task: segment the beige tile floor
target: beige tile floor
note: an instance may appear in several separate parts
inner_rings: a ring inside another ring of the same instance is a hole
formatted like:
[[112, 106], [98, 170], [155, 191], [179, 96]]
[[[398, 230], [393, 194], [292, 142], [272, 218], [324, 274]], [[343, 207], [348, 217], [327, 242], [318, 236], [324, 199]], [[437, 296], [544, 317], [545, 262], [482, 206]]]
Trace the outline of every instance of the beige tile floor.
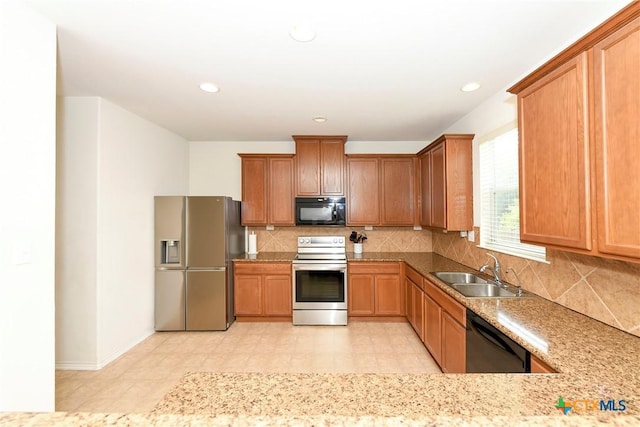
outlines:
[[180, 379], [184, 373], [192, 371], [223, 372], [356, 373], [437, 373], [441, 372], [408, 323], [351, 322], [348, 326], [294, 326], [289, 323], [235, 323], [226, 332], [163, 332], [154, 334], [125, 354], [99, 371], [56, 371], [56, 411], [106, 412], [149, 412]]

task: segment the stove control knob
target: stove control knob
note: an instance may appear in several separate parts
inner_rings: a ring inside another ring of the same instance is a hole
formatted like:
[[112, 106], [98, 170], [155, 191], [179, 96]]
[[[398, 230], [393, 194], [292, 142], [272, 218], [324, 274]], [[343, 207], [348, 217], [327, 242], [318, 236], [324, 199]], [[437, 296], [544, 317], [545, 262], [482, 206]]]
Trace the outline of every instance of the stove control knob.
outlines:
[[344, 239], [342, 238], [340, 238], [339, 241], [339, 243], [344, 243]]
[[333, 238], [333, 242], [334, 244], [337, 243], [337, 238]]
[[310, 238], [306, 238], [308, 239], [305, 239], [305, 243], [310, 243], [311, 239]]
[[298, 241], [298, 243], [304, 243], [304, 239], [303, 238], [299, 238]]

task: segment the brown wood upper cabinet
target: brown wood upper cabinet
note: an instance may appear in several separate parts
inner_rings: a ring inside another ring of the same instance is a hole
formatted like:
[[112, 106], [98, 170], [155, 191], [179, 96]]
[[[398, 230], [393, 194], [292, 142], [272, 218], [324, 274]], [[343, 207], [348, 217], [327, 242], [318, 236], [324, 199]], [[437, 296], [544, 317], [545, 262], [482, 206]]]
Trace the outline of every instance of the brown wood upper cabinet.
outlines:
[[636, 262], [640, 262], [640, 147], [638, 143], [640, 106], [640, 2], [632, 2], [625, 8], [510, 89], [518, 98], [520, 150], [520, 198], [521, 240], [567, 250]]
[[242, 160], [242, 205], [241, 221], [244, 226], [264, 226], [268, 225], [289, 226], [295, 226], [294, 207], [294, 164], [293, 155], [261, 154], [239, 154]]
[[416, 191], [417, 185], [417, 158], [413, 155], [347, 155], [347, 225], [413, 226], [417, 223]]
[[314, 196], [340, 196], [344, 195], [345, 144], [347, 136], [294, 136], [296, 147], [296, 195], [301, 197]]
[[473, 226], [473, 193], [472, 170], [472, 146], [473, 134], [444, 134], [418, 153], [420, 168], [420, 224], [423, 226], [455, 231], [464, 230], [471, 230]]

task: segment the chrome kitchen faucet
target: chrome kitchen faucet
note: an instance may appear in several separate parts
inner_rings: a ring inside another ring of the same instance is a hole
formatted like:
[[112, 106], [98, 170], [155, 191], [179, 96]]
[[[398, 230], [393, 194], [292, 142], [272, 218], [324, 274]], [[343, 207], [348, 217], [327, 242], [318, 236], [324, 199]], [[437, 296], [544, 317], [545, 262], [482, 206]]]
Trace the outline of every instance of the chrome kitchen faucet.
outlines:
[[487, 253], [488, 256], [494, 260], [494, 264], [492, 268], [487, 262], [480, 267], [479, 271], [483, 273], [487, 270], [490, 270], [493, 274], [494, 278], [494, 282], [501, 287], [505, 287], [500, 278], [500, 274], [501, 268], [500, 264], [498, 260], [493, 254]]

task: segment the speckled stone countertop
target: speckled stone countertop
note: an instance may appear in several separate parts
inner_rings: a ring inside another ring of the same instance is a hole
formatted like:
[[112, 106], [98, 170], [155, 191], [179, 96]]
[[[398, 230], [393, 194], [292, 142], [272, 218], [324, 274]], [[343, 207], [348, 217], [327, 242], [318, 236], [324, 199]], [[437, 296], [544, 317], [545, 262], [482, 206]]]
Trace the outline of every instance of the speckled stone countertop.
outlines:
[[[585, 400], [624, 400], [626, 405], [625, 415], [640, 414], [640, 338], [605, 324], [540, 297], [528, 293], [522, 298], [466, 298], [430, 273], [437, 271], [479, 272], [435, 253], [366, 253], [361, 254], [347, 253], [349, 262], [368, 261], [403, 261], [427, 278], [460, 303], [469, 308], [529, 350], [533, 354], [560, 373], [551, 375], [483, 374], [448, 375], [429, 379], [430, 384], [442, 381], [440, 391], [449, 390], [456, 396], [456, 404], [471, 405], [476, 408], [475, 415], [513, 415], [510, 408], [501, 410], [489, 401], [509, 402], [509, 407], [529, 408], [519, 415], [540, 415], [557, 411], [550, 403], [562, 396], [566, 401]], [[429, 415], [459, 413], [435, 397], [434, 403], [439, 409], [434, 413], [422, 412]], [[482, 401], [483, 405], [473, 405], [472, 401]], [[487, 395], [491, 396], [488, 402], [484, 401]], [[465, 391], [471, 391], [465, 398]], [[466, 397], [471, 397], [471, 401], [467, 402]], [[442, 394], [433, 393], [442, 398]], [[270, 255], [264, 254], [266, 260]]]
[[[159, 403], [151, 414], [0, 413], [0, 425], [31, 426], [69, 425], [122, 426], [126, 425], [223, 426], [275, 425], [308, 426], [417, 425], [468, 426], [516, 425], [527, 426], [592, 426], [604, 424], [627, 426], [640, 426], [640, 338], [607, 325], [542, 298], [529, 294], [522, 298], [498, 299], [480, 299], [466, 298], [433, 276], [434, 271], [475, 272], [470, 268], [433, 253], [348, 253], [348, 261], [404, 261], [452, 297], [484, 318], [559, 372], [555, 374], [302, 374], [190, 373]], [[568, 402], [611, 400], [625, 400], [626, 411], [622, 413], [596, 411], [579, 414], [578, 407], [565, 417], [554, 407], [560, 395]], [[239, 258], [234, 261], [292, 261], [295, 252], [266, 252]]]

